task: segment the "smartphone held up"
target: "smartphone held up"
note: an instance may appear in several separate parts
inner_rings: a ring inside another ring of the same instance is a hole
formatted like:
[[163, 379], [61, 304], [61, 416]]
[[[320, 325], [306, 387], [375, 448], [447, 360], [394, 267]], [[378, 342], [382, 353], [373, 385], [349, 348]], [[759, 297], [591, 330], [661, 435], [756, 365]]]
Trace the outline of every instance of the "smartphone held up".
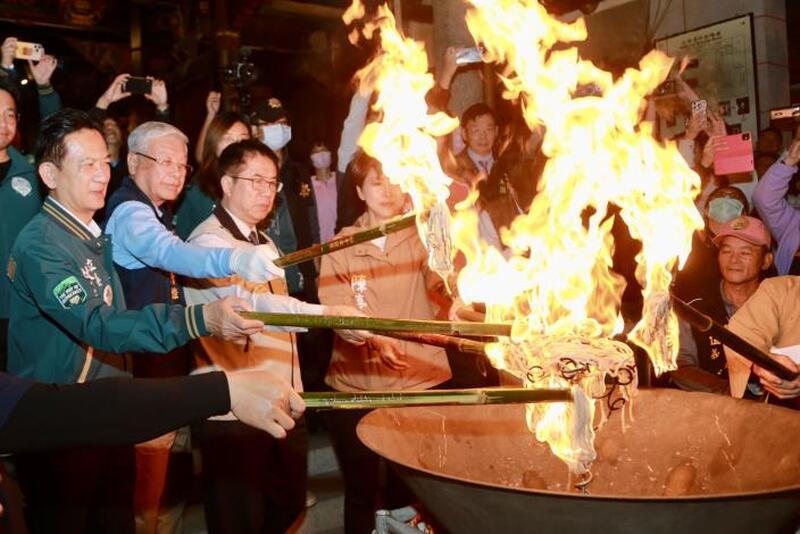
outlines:
[[455, 61], [457, 65], [465, 65], [478, 63], [482, 63], [482, 54], [484, 50], [483, 47], [470, 47], [466, 48], [463, 48], [457, 51]]
[[123, 87], [123, 91], [128, 93], [144, 95], [152, 93], [152, 79], [143, 77], [129, 77]]
[[754, 157], [752, 140], [750, 132], [744, 132], [725, 136], [720, 140], [721, 148], [714, 153], [714, 173], [719, 176], [739, 173], [752, 172], [754, 169]]
[[701, 128], [705, 129], [709, 127], [708, 112], [708, 105], [706, 100], [701, 99], [699, 100], [695, 100], [691, 102], [691, 120], [700, 125]]
[[14, 55], [15, 59], [25, 60], [40, 61], [44, 54], [44, 46], [38, 43], [19, 41], [17, 41]]

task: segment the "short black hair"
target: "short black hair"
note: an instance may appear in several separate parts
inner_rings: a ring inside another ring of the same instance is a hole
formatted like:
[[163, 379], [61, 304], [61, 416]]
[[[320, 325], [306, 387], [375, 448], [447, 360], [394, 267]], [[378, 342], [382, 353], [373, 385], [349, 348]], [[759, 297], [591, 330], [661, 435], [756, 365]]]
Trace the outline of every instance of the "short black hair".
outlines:
[[0, 78], [0, 90], [7, 92], [12, 98], [16, 107], [19, 108], [19, 104], [21, 96], [21, 94], [17, 85], [12, 83], [4, 78]]
[[362, 151], [359, 151], [348, 166], [347, 171], [352, 181], [353, 185], [360, 188], [363, 187], [364, 181], [372, 169], [380, 177], [383, 173], [381, 162]]
[[497, 117], [493, 109], [486, 104], [481, 102], [472, 105], [465, 110], [461, 118], [461, 126], [465, 128], [469, 122], [471, 122], [481, 116], [486, 115], [491, 115], [496, 124], [498, 122]]
[[63, 160], [66, 155], [66, 147], [63, 141], [68, 135], [84, 129], [95, 130], [102, 136], [101, 126], [86, 112], [71, 108], [65, 108], [47, 117], [42, 123], [37, 141], [35, 153], [37, 164], [50, 162], [60, 167]]
[[216, 168], [216, 194], [215, 198], [221, 198], [223, 194], [220, 183], [221, 178], [225, 175], [236, 174], [241, 167], [245, 164], [247, 159], [255, 155], [261, 155], [266, 157], [272, 161], [275, 165], [276, 169], [280, 169], [279, 160], [275, 152], [265, 145], [260, 141], [256, 139], [247, 139], [232, 144], [225, 148], [218, 158]]

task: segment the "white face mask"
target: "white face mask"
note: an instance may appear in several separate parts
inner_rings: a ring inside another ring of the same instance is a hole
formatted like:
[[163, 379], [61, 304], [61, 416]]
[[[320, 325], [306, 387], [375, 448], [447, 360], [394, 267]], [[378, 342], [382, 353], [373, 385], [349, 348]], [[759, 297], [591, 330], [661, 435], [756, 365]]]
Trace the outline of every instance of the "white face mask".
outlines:
[[331, 152], [326, 150], [327, 151], [321, 151], [311, 154], [310, 158], [315, 169], [328, 169], [331, 165]]
[[292, 136], [291, 127], [285, 124], [271, 124], [260, 128], [260, 140], [271, 149], [275, 151], [281, 150], [290, 141]]

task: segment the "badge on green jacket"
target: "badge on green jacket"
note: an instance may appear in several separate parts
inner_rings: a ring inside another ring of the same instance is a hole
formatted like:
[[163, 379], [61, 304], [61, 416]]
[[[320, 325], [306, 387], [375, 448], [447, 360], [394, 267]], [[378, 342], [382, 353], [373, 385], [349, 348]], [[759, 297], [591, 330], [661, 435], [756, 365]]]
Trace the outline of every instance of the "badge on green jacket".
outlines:
[[56, 285], [53, 291], [54, 295], [64, 309], [68, 309], [86, 301], [87, 297], [87, 293], [75, 276], [69, 276]]

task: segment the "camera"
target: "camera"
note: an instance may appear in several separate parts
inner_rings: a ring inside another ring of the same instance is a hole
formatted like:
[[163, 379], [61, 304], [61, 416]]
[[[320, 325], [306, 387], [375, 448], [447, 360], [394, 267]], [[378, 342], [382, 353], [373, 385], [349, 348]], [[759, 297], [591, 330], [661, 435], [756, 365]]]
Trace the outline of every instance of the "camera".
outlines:
[[248, 114], [252, 103], [252, 98], [249, 89], [250, 85], [258, 78], [258, 73], [255, 65], [249, 60], [251, 52], [257, 47], [241, 47], [238, 61], [222, 69], [222, 78], [224, 83], [233, 85], [237, 93], [239, 110], [243, 113]]
[[243, 87], [255, 80], [256, 74], [255, 65], [247, 60], [242, 60], [222, 69], [223, 80], [238, 87]]

